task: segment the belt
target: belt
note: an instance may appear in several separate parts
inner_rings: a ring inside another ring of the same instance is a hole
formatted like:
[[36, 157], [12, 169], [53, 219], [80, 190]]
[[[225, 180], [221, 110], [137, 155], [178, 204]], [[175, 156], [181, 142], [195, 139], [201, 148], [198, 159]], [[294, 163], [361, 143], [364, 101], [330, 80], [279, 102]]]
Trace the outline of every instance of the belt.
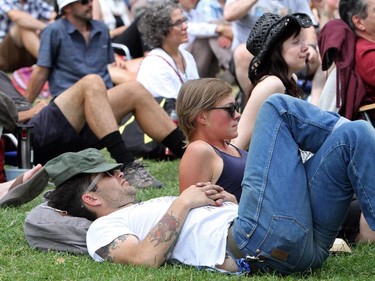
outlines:
[[240, 250], [237, 245], [233, 236], [232, 228], [233, 224], [232, 222], [228, 230], [227, 243], [227, 247], [235, 259], [244, 258], [246, 258], [245, 257]]
[[231, 224], [228, 230], [227, 243], [227, 248], [233, 256], [235, 259], [239, 259], [244, 258], [246, 262], [250, 267], [251, 273], [254, 273], [260, 271], [265, 271], [265, 265], [264, 263], [265, 259], [264, 257], [260, 255], [256, 256], [246, 256], [241, 252], [236, 243], [233, 234], [232, 229], [232, 225], [234, 224]]

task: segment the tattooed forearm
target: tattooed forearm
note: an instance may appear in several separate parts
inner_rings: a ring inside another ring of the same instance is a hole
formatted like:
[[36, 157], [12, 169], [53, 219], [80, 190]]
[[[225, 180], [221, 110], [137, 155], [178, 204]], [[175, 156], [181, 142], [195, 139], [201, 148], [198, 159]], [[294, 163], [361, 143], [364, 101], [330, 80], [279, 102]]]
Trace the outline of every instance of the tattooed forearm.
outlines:
[[172, 215], [173, 214], [166, 214], [160, 221], [153, 231], [150, 232], [149, 237], [151, 241], [152, 242], [156, 242], [155, 247], [164, 242], [167, 242], [173, 239], [172, 244], [173, 246], [179, 235], [178, 229], [180, 224], [177, 218]]
[[96, 253], [98, 255], [105, 260], [112, 262], [114, 261], [114, 258], [112, 254], [113, 252], [113, 250], [117, 249], [121, 243], [122, 243], [126, 240], [129, 235], [127, 234], [125, 235], [120, 236], [114, 240], [109, 244], [97, 250]]

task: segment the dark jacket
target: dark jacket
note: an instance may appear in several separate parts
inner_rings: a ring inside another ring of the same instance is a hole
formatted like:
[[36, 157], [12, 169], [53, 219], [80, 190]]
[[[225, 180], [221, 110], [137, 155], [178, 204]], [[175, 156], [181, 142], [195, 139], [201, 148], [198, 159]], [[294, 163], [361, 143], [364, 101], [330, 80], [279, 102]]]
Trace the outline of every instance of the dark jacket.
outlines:
[[326, 70], [335, 62], [337, 73], [336, 81], [337, 89], [337, 94], [336, 105], [339, 110], [339, 114], [351, 120], [361, 119], [361, 115], [358, 111], [366, 94], [363, 82], [355, 68], [355, 49], [356, 41], [355, 34], [345, 22], [340, 19], [336, 19], [328, 22], [322, 29], [318, 37], [318, 41], [322, 62], [322, 69]]

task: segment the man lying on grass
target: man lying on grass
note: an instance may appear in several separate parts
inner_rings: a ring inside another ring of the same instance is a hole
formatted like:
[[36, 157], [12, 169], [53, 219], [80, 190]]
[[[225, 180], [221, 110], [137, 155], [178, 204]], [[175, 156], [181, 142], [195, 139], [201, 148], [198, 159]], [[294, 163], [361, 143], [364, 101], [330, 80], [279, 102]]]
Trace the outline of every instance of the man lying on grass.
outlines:
[[[259, 111], [245, 169], [241, 202], [237, 205], [233, 196], [218, 186], [207, 183], [198, 183], [189, 187], [177, 197], [161, 197], [138, 203], [136, 199], [136, 189], [127, 183], [119, 169], [122, 164], [108, 164], [98, 151], [91, 149], [75, 153], [63, 154], [47, 163], [45, 167], [57, 188], [48, 194], [49, 206], [65, 211], [69, 214], [94, 220], [87, 233], [87, 245], [89, 253], [95, 261], [108, 261], [116, 263], [157, 267], [169, 261], [178, 261], [188, 265], [213, 267], [231, 271], [276, 271], [282, 273], [302, 272], [320, 267], [326, 259], [355, 192], [370, 228], [375, 229], [375, 190], [373, 186], [375, 179], [375, 131], [366, 121], [351, 122], [333, 113], [323, 112], [309, 103], [286, 95], [275, 94], [268, 98]], [[311, 151], [315, 155], [303, 164], [298, 149]]]

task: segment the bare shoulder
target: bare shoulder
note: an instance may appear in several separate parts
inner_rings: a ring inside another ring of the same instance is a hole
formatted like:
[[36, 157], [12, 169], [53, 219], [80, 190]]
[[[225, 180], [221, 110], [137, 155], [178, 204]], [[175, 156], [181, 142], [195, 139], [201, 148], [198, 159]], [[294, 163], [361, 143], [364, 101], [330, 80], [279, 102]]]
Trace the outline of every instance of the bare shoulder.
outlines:
[[197, 140], [192, 142], [187, 146], [186, 151], [188, 152], [192, 152], [202, 154], [208, 154], [213, 152], [213, 150], [211, 146], [206, 142], [201, 140]]
[[276, 89], [280, 91], [280, 90], [284, 90], [281, 92], [284, 92], [285, 88], [284, 84], [282, 82], [279, 77], [272, 75], [268, 75], [270, 76], [267, 76], [259, 82], [255, 88], [259, 86], [259, 87], [263, 88]]
[[274, 76], [267, 76], [260, 82], [256, 85], [251, 94], [250, 98], [263, 100], [267, 97], [275, 93], [284, 93], [285, 91], [285, 87], [282, 82], [278, 77]]

